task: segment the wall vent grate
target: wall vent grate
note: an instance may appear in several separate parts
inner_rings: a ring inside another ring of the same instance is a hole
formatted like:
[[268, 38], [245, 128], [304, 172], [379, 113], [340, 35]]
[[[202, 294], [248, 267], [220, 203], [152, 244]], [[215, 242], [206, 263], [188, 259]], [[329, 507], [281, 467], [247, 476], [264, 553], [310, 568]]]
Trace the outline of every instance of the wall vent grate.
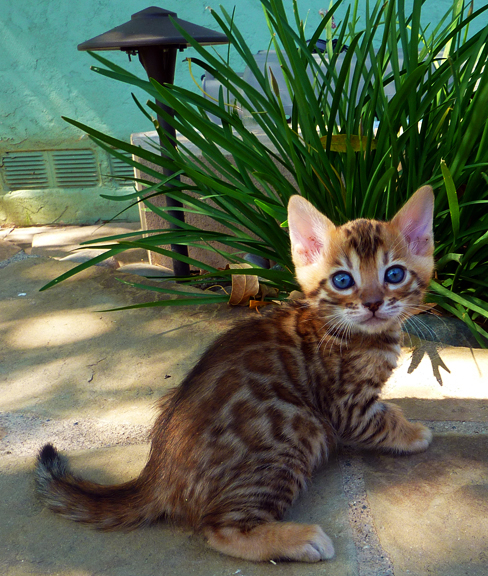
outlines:
[[96, 157], [92, 150], [83, 149], [81, 150], [68, 150], [7, 152], [3, 154], [0, 164], [0, 175], [3, 180], [4, 188], [11, 191], [27, 189], [70, 188], [85, 188], [98, 186], [100, 182], [99, 170]]
[[[113, 156], [110, 156], [110, 164], [111, 174], [115, 179], [115, 183], [119, 186], [127, 186], [132, 184], [119, 178], [134, 178], [134, 168], [130, 165], [126, 163], [122, 160]], [[116, 151], [128, 157], [131, 157], [131, 155], [121, 150]]]
[[50, 187], [49, 176], [43, 152], [30, 152], [26, 153], [21, 152], [17, 153], [8, 153], [3, 156], [3, 164], [5, 179], [8, 188], [12, 190], [19, 189], [42, 189]]
[[79, 188], [96, 186], [99, 182], [99, 178], [96, 160], [92, 150], [71, 150], [69, 151], [55, 151], [51, 152], [56, 183], [56, 187], [64, 188], [75, 187]]

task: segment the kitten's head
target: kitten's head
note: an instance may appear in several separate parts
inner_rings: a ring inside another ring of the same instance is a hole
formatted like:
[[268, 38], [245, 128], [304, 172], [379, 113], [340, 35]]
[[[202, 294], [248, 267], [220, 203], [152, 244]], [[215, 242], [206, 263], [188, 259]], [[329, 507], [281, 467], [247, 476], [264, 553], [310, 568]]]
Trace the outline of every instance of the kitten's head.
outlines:
[[390, 222], [358, 219], [337, 227], [301, 196], [292, 196], [288, 208], [288, 220], [293, 258], [297, 279], [307, 299], [319, 307], [321, 314], [328, 317], [330, 324], [329, 329], [344, 329], [353, 333], [378, 333], [397, 326], [415, 311], [422, 300], [433, 271], [433, 236], [432, 229], [434, 196], [431, 186], [424, 186], [416, 192]]

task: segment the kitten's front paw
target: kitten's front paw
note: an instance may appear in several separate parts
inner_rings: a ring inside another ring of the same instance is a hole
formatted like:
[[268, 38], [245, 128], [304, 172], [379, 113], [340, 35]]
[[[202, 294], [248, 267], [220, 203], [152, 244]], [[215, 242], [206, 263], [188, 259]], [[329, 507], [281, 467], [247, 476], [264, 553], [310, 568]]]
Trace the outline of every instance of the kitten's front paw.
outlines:
[[432, 441], [433, 437], [432, 431], [427, 427], [423, 425], [418, 423], [411, 424], [415, 429], [415, 437], [410, 443], [408, 447], [407, 451], [413, 453], [421, 452], [426, 450]]
[[331, 540], [318, 525], [306, 526], [309, 530], [310, 534], [307, 542], [299, 543], [298, 541], [293, 552], [286, 558], [304, 562], [317, 562], [330, 559], [334, 556], [334, 548]]
[[224, 554], [253, 561], [263, 561], [284, 559], [305, 562], [317, 562], [334, 557], [334, 548], [331, 540], [318, 525], [307, 525], [290, 522], [270, 522], [259, 525], [247, 532], [243, 532], [240, 528], [232, 527], [220, 529], [209, 528], [205, 532], [210, 546]]

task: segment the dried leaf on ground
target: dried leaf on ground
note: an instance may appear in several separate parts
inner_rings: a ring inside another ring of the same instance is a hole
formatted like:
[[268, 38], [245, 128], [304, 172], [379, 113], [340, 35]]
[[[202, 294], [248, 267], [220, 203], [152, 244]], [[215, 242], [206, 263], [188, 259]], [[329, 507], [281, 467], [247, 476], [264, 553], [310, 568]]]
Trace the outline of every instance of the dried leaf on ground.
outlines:
[[[229, 305], [238, 305], [243, 306], [248, 304], [251, 298], [253, 298], [259, 293], [259, 282], [257, 276], [253, 275], [234, 274], [231, 276], [232, 280], [232, 288], [229, 300]], [[252, 266], [248, 264], [230, 264], [229, 269], [245, 269], [252, 268]]]
[[275, 298], [278, 296], [279, 292], [278, 288], [273, 287], [263, 283], [260, 283], [259, 286], [258, 298], [262, 300], [263, 300], [267, 297]]
[[296, 300], [304, 298], [304, 296], [303, 292], [295, 290], [289, 294], [288, 300]]

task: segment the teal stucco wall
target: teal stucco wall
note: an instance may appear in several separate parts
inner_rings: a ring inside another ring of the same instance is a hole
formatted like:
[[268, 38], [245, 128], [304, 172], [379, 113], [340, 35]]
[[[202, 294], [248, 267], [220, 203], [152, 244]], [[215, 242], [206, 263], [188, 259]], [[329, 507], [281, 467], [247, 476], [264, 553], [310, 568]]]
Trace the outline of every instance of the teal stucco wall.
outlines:
[[[102, 77], [91, 71], [90, 66], [95, 63], [87, 53], [77, 51], [78, 44], [129, 20], [132, 14], [151, 5], [147, 0], [42, 0], [22, 0], [18, 2], [0, 0], [2, 15], [0, 23], [0, 40], [2, 47], [0, 62], [2, 74], [7, 81], [0, 86], [0, 96], [2, 145], [17, 147], [31, 146], [38, 143], [58, 145], [80, 138], [81, 133], [61, 120], [62, 115], [77, 119], [120, 138], [128, 138], [131, 132], [140, 131], [149, 127], [147, 121], [136, 108], [131, 97], [131, 88]], [[259, 0], [237, 1], [235, 21], [244, 34], [254, 51], [268, 47], [269, 37]], [[219, 29], [208, 9], [209, 0], [168, 0], [157, 5], [176, 12], [180, 18], [214, 29]], [[145, 74], [136, 56], [130, 64], [126, 53], [112, 51], [102, 54], [135, 73]], [[176, 82], [190, 88], [194, 86], [183, 59], [192, 52], [188, 50], [178, 54]], [[309, 10], [310, 26], [316, 25], [320, 19], [318, 11], [324, 4], [323, 0], [300, 1], [304, 14]], [[218, 4], [231, 11], [237, 0], [219, 0]]]
[[[94, 61], [86, 53], [77, 51], [78, 44], [129, 20], [131, 15], [151, 5], [147, 0], [20, 0], [0, 0], [0, 71], [2, 79], [0, 86], [0, 154], [8, 151], [91, 148], [92, 144], [81, 132], [62, 120], [61, 116], [71, 117], [122, 139], [129, 140], [130, 134], [153, 128], [135, 106], [131, 97], [132, 88], [103, 77], [91, 71], [90, 66]], [[223, 5], [229, 13], [236, 6], [235, 21], [254, 52], [268, 47], [269, 35], [259, 0], [219, 0], [213, 8]], [[77, 190], [71, 201], [87, 204], [87, 216], [83, 216], [83, 207], [65, 212], [66, 216], [58, 218], [48, 211], [49, 193], [44, 191], [38, 199], [45, 208], [39, 210], [38, 220], [63, 222], [70, 219], [92, 221], [98, 217], [106, 220], [111, 209], [97, 207], [94, 214], [88, 207], [99, 190], [95, 189], [84, 195]], [[177, 12], [178, 17], [214, 29], [218, 28], [207, 7], [211, 0], [168, 0], [156, 5]], [[325, 0], [297, 0], [301, 15], [312, 31], [320, 20], [319, 10], [327, 7]], [[451, 0], [427, 0], [424, 9], [424, 24], [438, 22], [452, 4]], [[194, 89], [184, 57], [192, 54], [188, 51], [178, 54], [176, 83]], [[0, 224], [9, 222], [7, 201], [15, 204], [15, 193], [20, 199], [21, 191], [4, 190], [0, 190]], [[130, 64], [126, 55], [120, 52], [105, 52], [107, 56], [135, 73], [145, 74], [136, 56]], [[36, 191], [28, 191], [23, 198], [35, 197]], [[338, 13], [337, 21], [349, 2], [345, 2]], [[126, 217], [130, 219], [138, 217], [133, 209]], [[60, 189], [55, 191], [56, 195], [71, 193]], [[233, 56], [237, 70], [242, 64]], [[285, 5], [292, 7], [292, 0], [284, 0]], [[37, 223], [32, 212], [29, 223]], [[475, 7], [486, 4], [477, 0]], [[361, 0], [360, 5], [364, 7], [367, 0]], [[226, 51], [227, 47], [218, 47], [219, 51]], [[113, 213], [121, 209], [118, 204]]]

